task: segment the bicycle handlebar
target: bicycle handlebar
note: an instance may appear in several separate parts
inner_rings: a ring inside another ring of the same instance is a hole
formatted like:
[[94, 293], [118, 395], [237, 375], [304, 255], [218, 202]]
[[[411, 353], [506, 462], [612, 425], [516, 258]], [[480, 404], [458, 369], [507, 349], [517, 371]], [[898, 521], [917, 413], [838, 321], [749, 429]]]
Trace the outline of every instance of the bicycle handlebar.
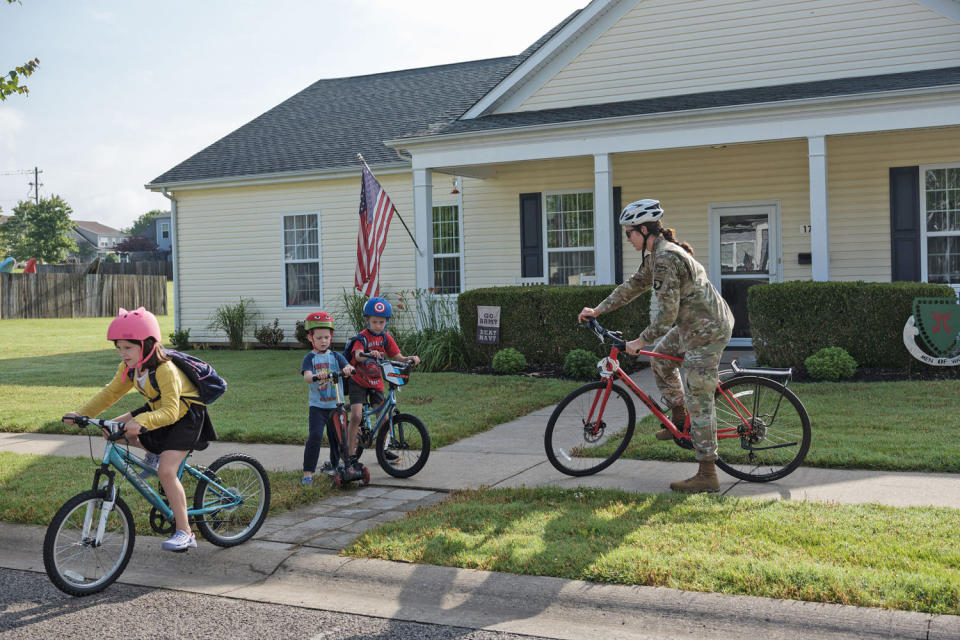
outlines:
[[622, 332], [618, 331], [610, 331], [602, 327], [598, 322], [595, 317], [589, 317], [586, 326], [595, 333], [602, 343], [608, 338], [611, 340], [612, 344], [620, 350], [624, 350], [626, 343], [622, 336]]
[[125, 423], [115, 421], [92, 418], [85, 416], [63, 416], [62, 420], [71, 420], [79, 427], [84, 428], [90, 424], [95, 425], [110, 432], [110, 434], [107, 439], [111, 441], [117, 441], [124, 438], [126, 434], [123, 428]]
[[384, 360], [379, 354], [371, 352], [366, 352], [360, 351], [359, 355], [366, 358], [371, 358], [377, 360], [377, 365], [381, 367], [386, 364], [401, 367], [408, 366], [415, 366], [412, 361], [403, 362], [392, 360]]

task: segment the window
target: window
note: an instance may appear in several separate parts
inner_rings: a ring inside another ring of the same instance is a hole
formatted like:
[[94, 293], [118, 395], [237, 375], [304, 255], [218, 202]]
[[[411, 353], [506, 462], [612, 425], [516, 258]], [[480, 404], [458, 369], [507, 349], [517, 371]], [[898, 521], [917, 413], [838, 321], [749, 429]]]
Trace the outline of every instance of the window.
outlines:
[[169, 238], [169, 223], [163, 221], [160, 226], [161, 234], [161, 239], [165, 239]]
[[544, 211], [545, 219], [547, 273], [550, 284], [579, 284], [579, 274], [595, 275], [594, 237], [594, 204], [592, 191], [552, 194], [546, 194]]
[[434, 206], [432, 210], [433, 258], [434, 283], [435, 293], [442, 294], [457, 294], [461, 292], [461, 268], [459, 206], [455, 204]]
[[284, 270], [285, 274], [285, 306], [308, 306], [317, 307], [322, 306], [320, 249], [319, 240], [319, 219], [317, 214], [285, 215], [283, 221]]
[[922, 252], [926, 254], [924, 262], [926, 282], [948, 284], [960, 287], [960, 165], [943, 166], [922, 168], [921, 185], [923, 192], [921, 199], [921, 213], [923, 217], [922, 234]]

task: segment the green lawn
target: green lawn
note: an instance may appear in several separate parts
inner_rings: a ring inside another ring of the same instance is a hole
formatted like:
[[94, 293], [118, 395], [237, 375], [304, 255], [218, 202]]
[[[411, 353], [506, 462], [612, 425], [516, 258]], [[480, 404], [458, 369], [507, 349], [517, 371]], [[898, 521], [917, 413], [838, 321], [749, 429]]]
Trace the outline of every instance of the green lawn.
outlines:
[[[0, 451], [0, 521], [47, 526], [61, 505], [74, 495], [90, 489], [95, 469], [99, 466], [104, 441], [96, 435], [92, 440], [95, 462], [89, 458], [67, 458], [52, 456], [17, 454]], [[314, 487], [304, 490], [300, 485], [301, 472], [280, 472], [268, 471], [272, 494], [269, 514], [273, 515], [311, 503], [329, 495], [335, 491], [330, 482], [320, 482]], [[155, 535], [149, 525], [150, 506], [118, 473], [120, 493], [134, 515], [137, 533], [141, 535]], [[186, 474], [183, 481], [188, 503], [192, 505], [196, 484], [192, 476]], [[157, 489], [157, 478], [148, 481]]]
[[[114, 346], [105, 340], [109, 318], [76, 319], [0, 320], [0, 431], [76, 433], [77, 429], [60, 423], [63, 413], [78, 408], [112, 378], [119, 361]], [[228, 392], [211, 407], [211, 415], [221, 440], [245, 442], [304, 443], [307, 435], [307, 387], [300, 375], [300, 365], [306, 350], [260, 350], [233, 351], [216, 349], [193, 352], [213, 365], [228, 382]], [[577, 386], [576, 382], [515, 376], [477, 376], [453, 373], [417, 373], [415, 369], [409, 384], [401, 389], [399, 399], [400, 410], [420, 416], [430, 433], [433, 447], [446, 445], [560, 400], [566, 393]], [[142, 396], [133, 391], [104, 415], [112, 417], [143, 404]], [[172, 331], [172, 316], [160, 317], [164, 337]]]
[[[803, 464], [817, 467], [960, 473], [960, 439], [955, 437], [960, 423], [960, 380], [938, 380], [865, 383], [838, 383], [792, 384], [788, 385], [803, 402], [811, 421], [812, 441], [810, 450]], [[692, 453], [673, 444], [655, 440], [653, 436], [661, 424], [650, 415], [641, 420], [625, 453], [624, 458], [675, 461], [693, 460]], [[610, 439], [592, 455], [598, 455], [613, 450], [621, 440]]]
[[514, 573], [550, 576], [613, 584], [661, 586], [685, 590], [761, 596], [960, 615], [960, 547], [956, 544], [960, 523], [960, 510], [943, 508], [897, 508], [874, 505], [843, 505], [788, 501], [763, 501], [700, 495], [663, 494], [655, 495], [586, 489], [566, 490], [554, 489], [471, 490], [453, 494], [447, 501], [366, 533], [345, 551], [344, 555]]

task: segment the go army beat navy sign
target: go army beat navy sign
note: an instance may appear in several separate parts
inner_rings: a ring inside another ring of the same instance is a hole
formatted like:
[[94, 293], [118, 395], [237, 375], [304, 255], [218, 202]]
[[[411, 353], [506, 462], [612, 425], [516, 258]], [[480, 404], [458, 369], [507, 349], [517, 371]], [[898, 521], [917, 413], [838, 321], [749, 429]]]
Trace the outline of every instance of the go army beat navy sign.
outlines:
[[[908, 319], [903, 332], [904, 342], [909, 352], [917, 359], [934, 366], [954, 366], [960, 364], [960, 309], [960, 304], [948, 298], [916, 298], [913, 303], [913, 315]], [[922, 350], [916, 339], [918, 335], [922, 342], [927, 351]]]

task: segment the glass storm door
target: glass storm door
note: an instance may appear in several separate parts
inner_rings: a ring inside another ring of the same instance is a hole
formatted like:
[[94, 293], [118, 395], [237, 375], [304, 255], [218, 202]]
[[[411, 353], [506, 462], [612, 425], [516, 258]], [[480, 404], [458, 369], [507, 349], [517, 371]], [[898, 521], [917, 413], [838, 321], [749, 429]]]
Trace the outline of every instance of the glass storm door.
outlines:
[[730, 346], [752, 346], [747, 309], [747, 291], [753, 284], [775, 282], [780, 279], [780, 263], [779, 203], [748, 203], [732, 205], [712, 205], [710, 209], [711, 224], [710, 251], [710, 278], [734, 313], [735, 322]]

